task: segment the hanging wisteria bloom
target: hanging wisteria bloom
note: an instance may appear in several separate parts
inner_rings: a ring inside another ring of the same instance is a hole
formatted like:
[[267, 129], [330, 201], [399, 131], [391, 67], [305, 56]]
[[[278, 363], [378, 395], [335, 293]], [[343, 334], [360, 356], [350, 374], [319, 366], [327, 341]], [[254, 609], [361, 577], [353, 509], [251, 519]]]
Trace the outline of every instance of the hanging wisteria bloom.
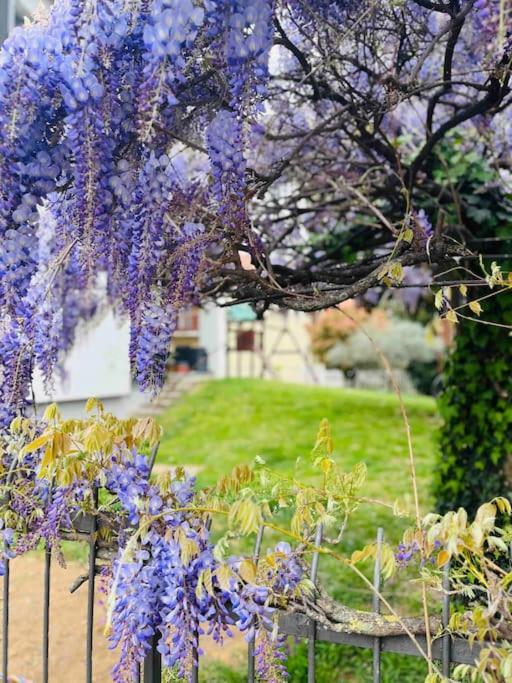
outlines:
[[[208, 252], [227, 239], [246, 241], [251, 230], [246, 205], [244, 116], [254, 112], [265, 91], [274, 7], [272, 1], [242, 2], [155, 0], [143, 2], [56, 0], [46, 18], [13, 31], [0, 51], [0, 241], [0, 273], [2, 425], [6, 425], [27, 403], [32, 370], [38, 364], [49, 385], [55, 368], [73, 342], [77, 322], [92, 315], [99, 305], [98, 282], [106, 281], [107, 296], [117, 312], [130, 318], [132, 328], [131, 359], [135, 375], [143, 389], [156, 389], [163, 380], [168, 349], [180, 307], [196, 302], [200, 281], [205, 275]], [[209, 154], [189, 148], [187, 162], [202, 170], [198, 173], [177, 173], [174, 159], [184, 151], [180, 140], [189, 135], [186, 111], [196, 108]], [[223, 96], [226, 82], [230, 91], [227, 102]]]

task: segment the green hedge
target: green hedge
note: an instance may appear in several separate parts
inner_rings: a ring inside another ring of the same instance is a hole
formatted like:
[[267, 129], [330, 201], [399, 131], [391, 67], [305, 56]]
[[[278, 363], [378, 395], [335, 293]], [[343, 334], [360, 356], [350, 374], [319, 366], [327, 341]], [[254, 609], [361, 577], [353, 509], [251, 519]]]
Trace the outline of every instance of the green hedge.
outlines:
[[[512, 338], [508, 330], [481, 322], [462, 321], [458, 330], [455, 348], [450, 357], [446, 370], [445, 389], [439, 401], [439, 407], [443, 422], [440, 434], [440, 455], [435, 474], [435, 494], [438, 508], [441, 513], [462, 506], [471, 514], [482, 503], [499, 495], [509, 495], [511, 487], [507, 479], [507, 461], [512, 466]], [[512, 324], [512, 293], [502, 293], [483, 302], [482, 321]]]

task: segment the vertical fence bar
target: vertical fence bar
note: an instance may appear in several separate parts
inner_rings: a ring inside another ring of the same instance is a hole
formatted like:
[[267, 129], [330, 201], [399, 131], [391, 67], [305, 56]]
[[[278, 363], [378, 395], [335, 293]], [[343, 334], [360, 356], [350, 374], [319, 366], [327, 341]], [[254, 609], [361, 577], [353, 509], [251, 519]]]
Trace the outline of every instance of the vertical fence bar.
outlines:
[[198, 649], [194, 646], [192, 656], [193, 656], [192, 671], [191, 669], [190, 683], [198, 683], [199, 679], [199, 664]]
[[442, 616], [442, 623], [444, 632], [442, 640], [442, 675], [449, 678], [451, 666], [451, 639], [448, 628], [450, 617], [450, 591], [451, 587], [450, 578], [450, 562], [447, 562], [443, 570], [443, 593]]
[[2, 651], [2, 681], [8, 681], [8, 661], [9, 639], [9, 598], [10, 576], [10, 563], [7, 558], [4, 562], [3, 593], [2, 633], [3, 634]]
[[[48, 683], [49, 679], [49, 641], [50, 619], [51, 583], [52, 546], [46, 541], [45, 548], [44, 578], [43, 599], [43, 624], [42, 647], [42, 679], [43, 683]], [[52, 480], [48, 493], [48, 501], [50, 505], [53, 498], [53, 488], [54, 484]]]
[[144, 683], [161, 683], [162, 671], [162, 667], [161, 656], [157, 649], [158, 638], [155, 634], [152, 641], [152, 646], [150, 651], [146, 657], [144, 663], [144, 677], [143, 679]]
[[[2, 680], [7, 683], [8, 677], [8, 664], [9, 642], [9, 605], [10, 583], [10, 562], [7, 557], [4, 561], [3, 594], [2, 619]], [[14, 458], [10, 465], [6, 480], [6, 502], [10, 502], [10, 495], [9, 486], [13, 478], [17, 460]]]
[[[251, 638], [248, 644], [248, 683], [255, 683], [255, 645], [254, 638]], [[264, 526], [261, 526], [258, 531], [255, 543], [253, 558], [257, 565], [260, 555], [264, 532]]]
[[149, 464], [149, 476], [151, 476], [158, 453], [160, 444], [160, 442], [158, 442], [153, 448], [151, 452]]
[[[316, 642], [316, 623], [312, 620], [309, 627], [308, 650], [308, 683], [315, 683], [316, 679], [316, 664], [315, 660]], [[315, 551], [313, 555], [310, 578], [311, 578], [312, 583], [316, 585], [317, 575], [318, 575], [319, 555], [318, 551]], [[323, 527], [320, 523], [317, 526], [315, 537], [315, 546], [319, 547], [322, 541]]]
[[[95, 586], [97, 540], [96, 536], [98, 527], [97, 516], [93, 514], [90, 521], [89, 544], [88, 588], [87, 599], [87, 620], [86, 643], [86, 683], [92, 683], [93, 673], [93, 648], [94, 624]], [[93, 497], [95, 511], [98, 506], [98, 489], [95, 488]]]
[[52, 556], [52, 547], [47, 545], [45, 549], [44, 578], [43, 603], [43, 628], [42, 651], [42, 679], [43, 683], [48, 683], [49, 677], [49, 639], [50, 617], [51, 564]]
[[[377, 551], [374, 569], [373, 586], [375, 590], [372, 597], [372, 607], [375, 614], [380, 614], [380, 600], [379, 595], [381, 588], [381, 571], [382, 547], [384, 536], [384, 532], [382, 528], [378, 528], [377, 535]], [[373, 683], [380, 683], [381, 679], [381, 641], [380, 637], [375, 637], [373, 645]]]

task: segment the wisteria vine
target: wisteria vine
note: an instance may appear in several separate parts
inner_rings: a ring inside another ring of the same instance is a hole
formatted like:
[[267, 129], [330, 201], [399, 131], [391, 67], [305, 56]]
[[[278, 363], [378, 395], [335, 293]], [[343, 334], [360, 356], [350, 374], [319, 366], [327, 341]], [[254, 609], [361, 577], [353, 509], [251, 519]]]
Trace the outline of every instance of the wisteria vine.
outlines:
[[[250, 230], [246, 207], [244, 120], [255, 114], [264, 94], [272, 36], [273, 3], [269, 0], [228, 2], [221, 0], [160, 0], [129, 2], [122, 0], [57, 0], [45, 17], [12, 32], [0, 52], [0, 241], [0, 364], [1, 421], [4, 427], [27, 404], [32, 370], [38, 365], [48, 383], [74, 338], [77, 324], [95, 313], [102, 299], [97, 282], [104, 283], [109, 302], [132, 322], [130, 357], [136, 378], [143, 389], [154, 389], [161, 385], [171, 337], [180, 307], [196, 302], [199, 282], [206, 269], [209, 251], [230, 236], [247, 241]], [[211, 132], [203, 137], [208, 154], [184, 153], [179, 140], [191, 125]]]
[[[65, 563], [61, 540], [90, 540], [90, 516], [95, 518], [97, 552], [105, 612], [105, 634], [118, 659], [112, 671], [113, 683], [128, 683], [136, 679], [138, 669], [155, 644], [174, 679], [193, 681], [206, 637], [221, 646], [237, 632], [253, 643], [258, 683], [283, 683], [287, 678], [288, 641], [282, 620], [283, 612], [299, 613], [334, 631], [356, 630], [379, 636], [424, 633], [425, 618], [404, 618], [385, 600], [391, 619], [336, 604], [321, 584], [315, 585], [309, 577], [312, 552], [319, 552], [353, 571], [356, 579], [372, 586], [359, 566], [367, 560], [378, 561], [385, 580], [398, 571], [421, 572], [412, 580], [441, 588], [446, 563], [453, 557], [452, 589], [464, 597], [469, 610], [454, 612], [449, 629], [455, 634], [479, 638], [484, 646], [474, 665], [485, 674], [508, 666], [511, 604], [510, 574], [499, 566], [509, 556], [508, 532], [496, 524], [499, 515], [508, 520], [512, 511], [509, 500], [500, 497], [481, 506], [472, 523], [463, 509], [443, 515], [429, 514], [406, 531], [396, 551], [387, 543], [371, 543], [347, 556], [339, 548], [349, 520], [362, 504], [380, 505], [402, 516], [408, 514], [395, 505], [363, 497], [367, 468], [361, 463], [344, 472], [336, 462], [330, 426], [323, 420], [306, 469], [296, 468], [293, 478], [269, 468], [260, 456], [250, 465], [239, 465], [212, 486], [203, 489], [179, 466], [157, 475], [151, 472], [162, 431], [152, 418], [120, 420], [105, 411], [102, 403], [92, 398], [86, 405], [87, 418], [63, 420], [54, 404], [48, 407], [40, 421], [17, 417], [0, 439], [0, 576], [8, 563], [27, 552], [44, 547]], [[247, 537], [258, 538], [258, 552], [248, 550]], [[311, 467], [318, 475], [316, 484], [311, 482]], [[439, 678], [426, 678], [431, 683], [442, 683]], [[485, 614], [482, 609], [483, 595], [487, 601]]]
[[[280, 543], [266, 555], [261, 572], [250, 558], [226, 553], [226, 544], [216, 547], [211, 537], [211, 511], [222, 514], [229, 512], [230, 484], [225, 482], [215, 495], [199, 490], [194, 479], [178, 468], [159, 478], [151, 477], [151, 460], [147, 450], [155, 448], [161, 431], [151, 419], [118, 421], [96, 401], [88, 401], [89, 419], [62, 421], [54, 405], [49, 407], [39, 423], [17, 417], [3, 438], [0, 465], [1, 508], [0, 513], [0, 575], [9, 561], [43, 544], [62, 560], [61, 539], [76, 529], [81, 513], [96, 515], [98, 520], [100, 544], [112, 550], [114, 558], [102, 566], [103, 591], [107, 596], [105, 633], [119, 657], [111, 676], [116, 683], [133, 681], [156, 636], [164, 665], [176, 671], [182, 680], [189, 680], [200, 655], [200, 636], [207, 635], [220, 645], [237, 630], [256, 643], [256, 659], [260, 680], [274, 683], [287, 677], [282, 662], [285, 656], [285, 641], [271, 637], [276, 607], [302, 592], [305, 575], [301, 560], [288, 543]], [[231, 537], [253, 530], [242, 517], [229, 523]], [[240, 477], [231, 482], [239, 486]]]

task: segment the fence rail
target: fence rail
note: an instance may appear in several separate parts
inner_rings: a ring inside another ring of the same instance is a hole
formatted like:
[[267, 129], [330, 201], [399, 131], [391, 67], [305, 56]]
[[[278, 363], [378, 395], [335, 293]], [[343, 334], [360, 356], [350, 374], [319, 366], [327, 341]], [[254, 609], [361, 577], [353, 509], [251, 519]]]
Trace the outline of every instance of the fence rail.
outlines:
[[[308, 641], [308, 683], [314, 683], [316, 678], [315, 650], [318, 641], [367, 649], [373, 651], [373, 682], [381, 682], [381, 653], [392, 652], [410, 656], [422, 656], [418, 646], [425, 652], [427, 645], [425, 636], [415, 636], [417, 644], [408, 635], [376, 636], [353, 632], [330, 629], [300, 613], [281, 613], [279, 620], [279, 630], [281, 634]], [[88, 573], [72, 587], [73, 592], [87, 581], [87, 618], [85, 650], [85, 683], [92, 683], [94, 654], [93, 625], [95, 602], [95, 580], [98, 557], [104, 557], [104, 549], [98, 547], [97, 538], [98, 523], [95, 516], [81, 515], [75, 521], [76, 537], [89, 543]], [[473, 664], [480, 648], [477, 644], [470, 646], [467, 640], [460, 638], [453, 638], [446, 631], [432, 643], [433, 658], [440, 662], [440, 669], [445, 676], [449, 676], [452, 664]], [[41, 644], [42, 672], [42, 683], [49, 683], [49, 661], [51, 626], [50, 617], [51, 590], [50, 585], [52, 554], [50, 549], [46, 549], [44, 556], [43, 597], [43, 624]], [[12, 562], [5, 560], [5, 571], [3, 579], [2, 631], [2, 681], [9, 681], [9, 597]], [[162, 683], [162, 664], [155, 637], [151, 649], [138, 676], [137, 683]], [[380, 602], [378, 596], [381, 586], [381, 567], [380, 552], [384, 537], [383, 529], [379, 529], [377, 535], [378, 550], [374, 568], [373, 583], [373, 612], [380, 613]], [[450, 612], [449, 569], [445, 568], [442, 602], [442, 626], [447, 628]], [[254, 642], [248, 642], [247, 683], [256, 683]], [[315, 552], [312, 559], [310, 577], [313, 583], [317, 582], [320, 554]], [[262, 527], [257, 535], [253, 556], [256, 561], [259, 557], [263, 541], [264, 531]], [[199, 664], [196, 663], [192, 673], [192, 683], [199, 681]], [[318, 526], [314, 543], [319, 546], [322, 540], [322, 527]]]

